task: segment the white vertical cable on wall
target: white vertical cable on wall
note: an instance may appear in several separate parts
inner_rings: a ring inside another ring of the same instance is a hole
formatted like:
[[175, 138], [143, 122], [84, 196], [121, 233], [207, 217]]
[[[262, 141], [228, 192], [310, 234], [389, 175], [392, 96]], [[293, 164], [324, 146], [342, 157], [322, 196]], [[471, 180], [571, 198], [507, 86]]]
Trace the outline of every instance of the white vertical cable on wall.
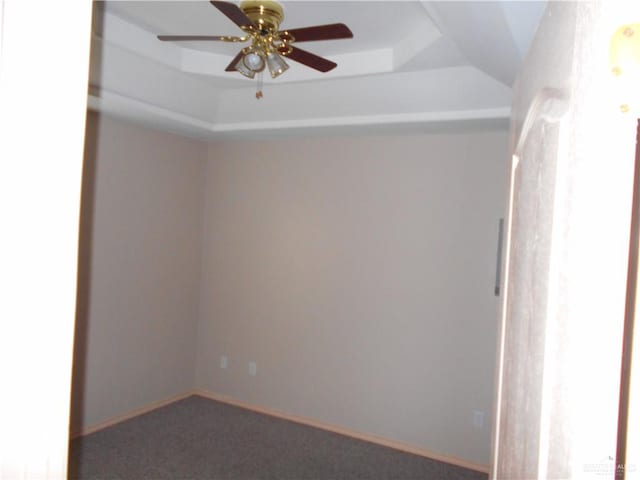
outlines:
[[5, 0], [0, 3], [0, 214], [2, 225], [0, 240], [0, 380], [3, 394], [0, 398], [0, 478], [21, 479], [66, 478], [71, 367], [74, 324], [79, 211], [92, 5], [90, 1], [74, 2], [71, 9], [64, 2]]
[[496, 265], [496, 269], [494, 291], [494, 296], [500, 296], [502, 279], [502, 264], [504, 229], [504, 218], [500, 218], [498, 222], [498, 239], [497, 244]]

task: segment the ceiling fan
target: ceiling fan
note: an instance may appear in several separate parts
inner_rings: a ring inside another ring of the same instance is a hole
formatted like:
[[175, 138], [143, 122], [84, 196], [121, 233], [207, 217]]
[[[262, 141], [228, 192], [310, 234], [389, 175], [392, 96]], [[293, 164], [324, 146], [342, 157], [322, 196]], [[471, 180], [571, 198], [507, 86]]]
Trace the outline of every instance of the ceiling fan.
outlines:
[[[219, 10], [244, 31], [245, 36], [175, 35], [158, 35], [158, 39], [164, 41], [195, 41], [252, 42], [237, 54], [225, 69], [229, 72], [236, 71], [249, 78], [253, 78], [267, 68], [274, 79], [289, 68], [284, 58], [293, 60], [321, 72], [327, 72], [338, 66], [334, 62], [291, 45], [300, 42], [353, 38], [353, 33], [345, 24], [339, 23], [284, 30], [279, 30], [280, 24], [284, 18], [284, 10], [278, 2], [269, 0], [244, 0], [238, 6], [232, 2], [211, 0], [210, 3]], [[263, 95], [258, 90], [258, 99]]]

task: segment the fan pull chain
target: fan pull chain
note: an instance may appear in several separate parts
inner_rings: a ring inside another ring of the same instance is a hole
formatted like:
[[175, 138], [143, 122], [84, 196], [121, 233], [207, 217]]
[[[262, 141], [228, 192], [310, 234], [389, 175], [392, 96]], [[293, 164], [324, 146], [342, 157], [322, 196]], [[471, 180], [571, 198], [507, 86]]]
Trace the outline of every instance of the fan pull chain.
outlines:
[[262, 88], [263, 86], [263, 72], [261, 71], [257, 73], [257, 88], [256, 93], [255, 95], [257, 100], [261, 99], [263, 96]]

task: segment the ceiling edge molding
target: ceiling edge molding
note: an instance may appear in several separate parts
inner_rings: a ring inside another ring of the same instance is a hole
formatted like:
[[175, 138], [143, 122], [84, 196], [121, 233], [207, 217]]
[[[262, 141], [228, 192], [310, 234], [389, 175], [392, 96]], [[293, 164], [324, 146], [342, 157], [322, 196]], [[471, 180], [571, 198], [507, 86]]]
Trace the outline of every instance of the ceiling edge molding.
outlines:
[[154, 128], [158, 128], [192, 137], [205, 139], [211, 135], [211, 128], [212, 124], [193, 117], [118, 94], [100, 89], [98, 93], [95, 89], [89, 92], [87, 99], [87, 108], [92, 111], [109, 114], [118, 117], [135, 121]]
[[384, 114], [361, 116], [328, 117], [309, 119], [298, 119], [282, 121], [250, 122], [239, 123], [217, 124], [214, 128], [214, 132], [231, 132], [265, 130], [297, 128], [313, 128], [333, 126], [360, 126], [439, 122], [448, 121], [486, 120], [497, 119], [509, 119], [511, 108], [492, 108], [494, 109], [411, 113], [393, 114]]
[[97, 91], [93, 89], [88, 96], [88, 109], [134, 120], [153, 127], [162, 128], [196, 138], [214, 138], [219, 134], [267, 131], [281, 131], [289, 129], [308, 130], [330, 127], [356, 127], [412, 124], [410, 125], [449, 122], [465, 122], [479, 120], [508, 120], [512, 110], [508, 107], [504, 107], [470, 110], [404, 113], [398, 114], [383, 114], [359, 116], [325, 117], [320, 118], [236, 123], [215, 123], [203, 121], [193, 117], [115, 93], [103, 90]]

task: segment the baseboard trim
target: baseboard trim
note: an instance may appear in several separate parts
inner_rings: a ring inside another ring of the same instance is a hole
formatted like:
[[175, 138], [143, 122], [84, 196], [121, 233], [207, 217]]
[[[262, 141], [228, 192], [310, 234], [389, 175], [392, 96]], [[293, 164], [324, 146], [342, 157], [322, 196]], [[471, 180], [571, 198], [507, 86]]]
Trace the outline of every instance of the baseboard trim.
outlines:
[[227, 396], [200, 389], [196, 389], [191, 393], [211, 399], [259, 413], [291, 421], [327, 431], [354, 438], [434, 460], [488, 474], [490, 469], [489, 466], [467, 461], [462, 459], [433, 452], [426, 449], [387, 439], [373, 435], [355, 431], [342, 427], [325, 423], [320, 421], [304, 417], [289, 414], [268, 408], [238, 400], [232, 397]]
[[326, 423], [310, 418], [289, 414], [265, 407], [241, 401], [232, 397], [200, 389], [195, 389], [169, 398], [151, 403], [143, 407], [132, 410], [122, 415], [116, 416], [82, 429], [70, 432], [70, 437], [74, 438], [91, 434], [101, 430], [184, 399], [193, 395], [197, 395], [248, 410], [275, 417], [361, 440], [457, 466], [488, 474], [490, 470], [489, 466], [476, 463], [450, 456], [441, 454], [419, 447], [365, 433], [355, 431], [339, 426]]
[[93, 425], [77, 430], [70, 432], [70, 438], [74, 438], [91, 434], [122, 422], [144, 414], [184, 399], [191, 396], [199, 393], [195, 391], [189, 391], [184, 393], [151, 403], [137, 409], [132, 410], [122, 415], [115, 416]]

